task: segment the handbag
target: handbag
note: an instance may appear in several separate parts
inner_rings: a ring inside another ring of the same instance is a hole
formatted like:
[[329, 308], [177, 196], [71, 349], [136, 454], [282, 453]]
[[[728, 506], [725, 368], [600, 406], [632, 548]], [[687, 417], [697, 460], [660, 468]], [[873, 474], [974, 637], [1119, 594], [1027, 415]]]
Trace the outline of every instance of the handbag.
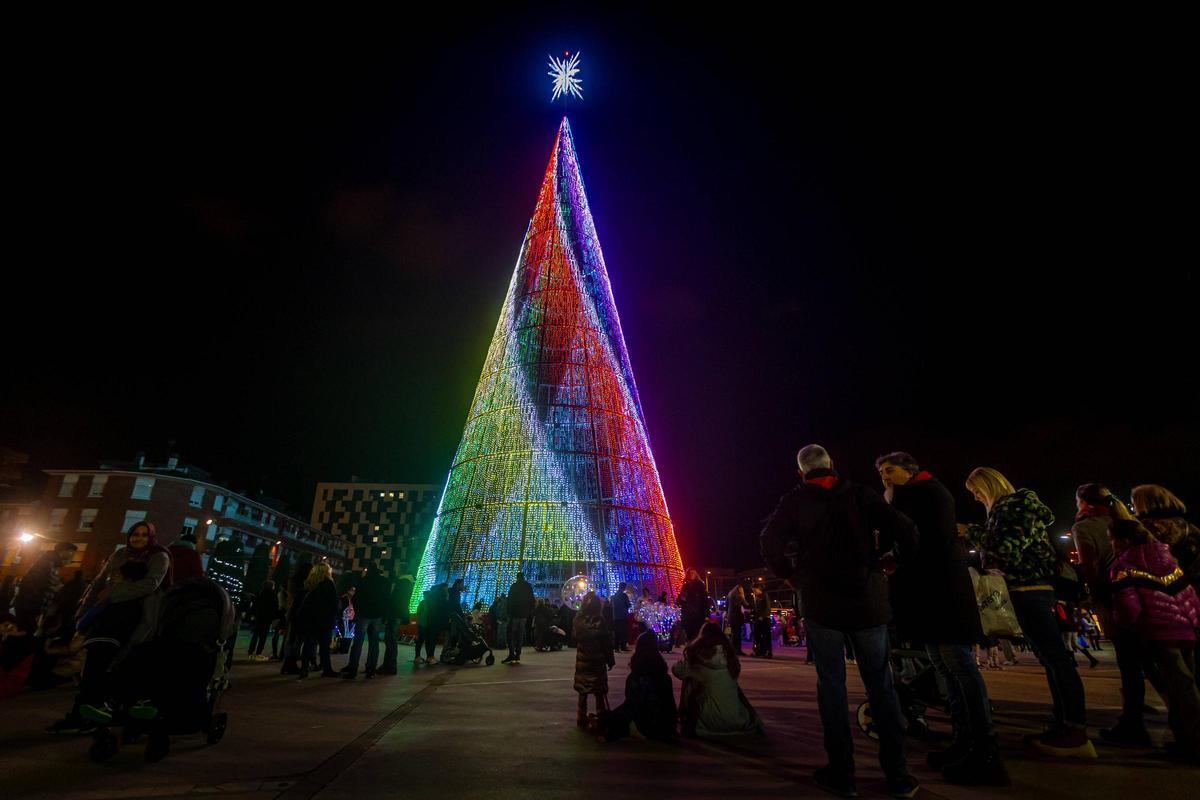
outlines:
[[1023, 634], [1011, 605], [1011, 601], [1004, 578], [1000, 575], [986, 574], [981, 575], [973, 567], [969, 571], [974, 586], [981, 624], [984, 634], [990, 637], [1015, 637]]

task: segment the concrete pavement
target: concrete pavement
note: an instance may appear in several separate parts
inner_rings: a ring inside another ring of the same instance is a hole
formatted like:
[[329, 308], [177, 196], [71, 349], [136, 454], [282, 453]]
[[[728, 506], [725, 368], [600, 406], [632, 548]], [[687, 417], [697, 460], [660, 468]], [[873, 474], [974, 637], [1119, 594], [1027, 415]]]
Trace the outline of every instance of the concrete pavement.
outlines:
[[[403, 667], [400, 675], [371, 681], [310, 678], [303, 682], [278, 674], [278, 664], [238, 661], [224, 705], [231, 715], [227, 735], [220, 744], [207, 748], [199, 737], [178, 737], [164, 762], [145, 764], [139, 746], [125, 747], [110, 763], [92, 764], [87, 757], [88, 739], [47, 736], [40, 731], [70, 705], [71, 689], [23, 694], [0, 704], [0, 798], [158, 798], [212, 795], [240, 798], [356, 798], [420, 796], [475, 798], [610, 798], [614, 796], [724, 798], [737, 794], [825, 797], [809, 777], [823, 763], [813, 667], [802, 664], [802, 650], [784, 648], [770, 661], [746, 658], [741, 685], [764, 719], [767, 735], [727, 741], [683, 741], [672, 746], [633, 739], [603, 746], [574, 727], [573, 650], [544, 654], [527, 651], [521, 666]], [[1155, 751], [1118, 749], [1098, 743], [1099, 762], [1058, 762], [1023, 750], [1019, 735], [1038, 729], [1050, 703], [1043, 673], [1027, 654], [1022, 666], [986, 672], [1015, 788], [980, 790], [948, 786], [923, 765], [929, 744], [910, 740], [910, 766], [925, 787], [923, 796], [955, 798], [1018, 796], [1073, 798], [1125, 797], [1152, 792], [1157, 800], [1194, 797], [1200, 771], [1167, 762]], [[1114, 721], [1119, 701], [1119, 682], [1109, 649], [1099, 669], [1083, 670], [1093, 731]], [[861, 796], [886, 796], [873, 741], [856, 738]], [[619, 703], [629, 658], [621, 654], [610, 678], [612, 705]], [[850, 668], [851, 706], [862, 700], [862, 686]], [[1165, 714], [1151, 718], [1152, 736], [1164, 739]], [[948, 721], [932, 713], [934, 726], [948, 731]], [[411, 647], [401, 647], [401, 659], [411, 658]]]

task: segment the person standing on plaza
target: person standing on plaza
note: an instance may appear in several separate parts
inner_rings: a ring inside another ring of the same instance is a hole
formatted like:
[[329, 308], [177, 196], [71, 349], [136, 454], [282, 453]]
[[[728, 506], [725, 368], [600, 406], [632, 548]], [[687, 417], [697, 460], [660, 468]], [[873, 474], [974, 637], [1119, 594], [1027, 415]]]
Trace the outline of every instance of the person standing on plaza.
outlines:
[[300, 562], [288, 580], [287, 607], [285, 618], [286, 635], [283, 648], [283, 655], [280, 673], [286, 675], [296, 675], [300, 674], [299, 661], [304, 642], [304, 636], [299, 628], [297, 619], [307, 593], [307, 579], [313, 567], [312, 562]]
[[318, 561], [305, 578], [305, 596], [296, 617], [297, 628], [304, 638], [300, 657], [299, 674], [300, 680], [308, 677], [310, 665], [319, 651], [321, 677], [337, 677], [339, 673], [333, 670], [331, 663], [331, 639], [340, 614], [340, 603], [337, 588], [332, 578], [331, 567], [327, 561]]
[[712, 606], [712, 602], [704, 583], [696, 569], [689, 569], [676, 601], [681, 610], [681, 618], [688, 640], [691, 641], [699, 635], [699, 630], [707, 618]]
[[893, 795], [911, 798], [918, 790], [918, 782], [908, 773], [903, 716], [893, 683], [887, 625], [891, 617], [887, 582], [878, 554], [896, 549], [900, 567], [916, 550], [918, 533], [911, 520], [893, 509], [875, 491], [840, 478], [826, 449], [814, 444], [802, 448], [797, 455], [801, 483], [781, 497], [760, 535], [762, 553], [771, 570], [797, 587], [803, 600], [808, 639], [818, 675], [818, 705], [829, 763], [814, 774], [820, 787], [845, 796], [855, 795], [854, 748], [848, 716], [844, 648], [852, 640], [859, 673], [867, 691], [880, 742], [880, 762]]
[[383, 621], [386, 616], [390, 616], [391, 594], [389, 582], [382, 574], [375, 563], [371, 563], [367, 568], [359, 589], [355, 594], [354, 602], [355, 612], [355, 633], [347, 664], [340, 673], [344, 679], [353, 679], [357, 677], [364, 639], [367, 641], [367, 656], [364, 671], [366, 679], [373, 678], [378, 665], [379, 638], [383, 630]]
[[1158, 541], [1168, 545], [1172, 555], [1193, 587], [1200, 593], [1200, 529], [1185, 518], [1188, 509], [1181, 499], [1162, 486], [1147, 484], [1133, 488], [1132, 500], [1136, 516]]
[[[49, 610], [62, 586], [60, 571], [73, 557], [78, 548], [70, 542], [60, 542], [51, 550], [41, 553], [20, 582], [12, 605], [17, 628], [31, 636], [36, 633], [41, 617]], [[8, 611], [7, 607], [0, 612]]]
[[941, 770], [951, 784], [1008, 785], [1009, 777], [999, 752], [987, 687], [973, 654], [973, 647], [984, 638], [974, 588], [966, 563], [966, 547], [958, 534], [955, 500], [947, 488], [908, 453], [894, 452], [876, 459], [875, 465], [894, 509], [912, 520], [919, 534], [916, 555], [890, 577], [893, 599], [902, 598], [894, 609], [897, 626], [923, 645], [932, 665], [944, 682], [955, 738], [948, 749], [932, 752], [926, 757], [930, 767]]
[[506, 600], [506, 612], [508, 619], [507, 641], [508, 645], [508, 655], [501, 663], [520, 663], [527, 620], [534, 612], [534, 597], [532, 587], [525, 578], [523, 572], [518, 571], [514, 582], [508, 590]]
[[745, 609], [749, 604], [743, 584], [739, 582], [731, 589], [726, 598], [726, 619], [729, 623], [731, 644], [738, 657], [746, 655], [742, 650], [743, 627], [745, 622]]
[[1074, 658], [1062, 638], [1053, 583], [1055, 576], [1055, 551], [1049, 540], [1048, 528], [1054, 521], [1054, 515], [1031, 490], [1015, 488], [1003, 474], [986, 466], [972, 470], [966, 481], [966, 487], [988, 512], [985, 524], [967, 526], [966, 535], [980, 553], [985, 568], [1000, 571], [1005, 578], [1013, 610], [1027, 641], [1045, 670], [1052, 699], [1055, 723], [1049, 731], [1029, 738], [1029, 743], [1036, 749], [1049, 755], [1093, 759], [1098, 755], [1087, 735], [1085, 693]]
[[630, 600], [626, 590], [627, 584], [623, 581], [619, 583], [618, 590], [611, 596], [612, 616], [612, 628], [614, 635], [615, 649], [620, 652], [627, 652], [630, 606]]
[[1105, 485], [1089, 482], [1079, 487], [1076, 493], [1077, 514], [1071, 531], [1079, 561], [1077, 568], [1089, 588], [1092, 607], [1112, 642], [1121, 679], [1122, 710], [1115, 727], [1100, 729], [1100, 737], [1109, 743], [1149, 747], [1152, 741], [1144, 723], [1145, 681], [1148, 676], [1157, 682], [1156, 670], [1147, 668], [1145, 653], [1137, 636], [1115, 626], [1112, 615], [1112, 595], [1109, 575], [1114, 556], [1108, 530], [1115, 519], [1127, 518], [1131, 515]]
[[759, 657], [766, 658], [773, 658], [772, 635], [772, 616], [769, 598], [761, 585], [755, 585], [752, 590], [753, 622], [753, 653]]
[[1167, 545], [1156, 541], [1146, 527], [1136, 520], [1118, 520], [1113, 523], [1109, 531], [1115, 553], [1110, 575], [1113, 598], [1113, 617], [1117, 626], [1136, 635], [1162, 675], [1167, 690], [1164, 697], [1168, 705], [1168, 721], [1175, 738], [1175, 755], [1190, 762], [1200, 763], [1200, 692], [1197, 688], [1195, 651], [1196, 629], [1200, 624], [1200, 600]]
[[555, 615], [545, 598], [538, 598], [533, 608], [532, 615], [535, 650], [542, 651], [547, 648], [547, 635], [550, 627], [555, 621]]
[[273, 581], [267, 580], [254, 600], [252, 610], [252, 633], [247, 654], [251, 660], [262, 661], [266, 660], [262, 653], [265, 646], [271, 625], [277, 618], [279, 613], [277, 592]]
[[573, 686], [578, 695], [577, 706], [577, 725], [585, 728], [589, 722], [587, 697], [594, 695], [598, 725], [603, 729], [609, 708], [607, 699], [608, 689], [607, 672], [615, 666], [612, 633], [603, 622], [600, 598], [590, 591], [584, 596], [579, 613], [573, 619], [574, 637], [576, 644], [576, 660]]
[[507, 649], [508, 638], [507, 633], [508, 621], [507, 594], [501, 593], [492, 604], [490, 610], [494, 632], [493, 639], [493, 646], [497, 649]]

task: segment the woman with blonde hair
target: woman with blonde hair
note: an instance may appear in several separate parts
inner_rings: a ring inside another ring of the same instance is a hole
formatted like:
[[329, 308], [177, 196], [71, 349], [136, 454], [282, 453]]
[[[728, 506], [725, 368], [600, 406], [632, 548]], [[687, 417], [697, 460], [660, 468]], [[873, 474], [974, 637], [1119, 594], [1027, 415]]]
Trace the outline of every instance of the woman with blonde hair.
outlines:
[[1191, 585], [1200, 591], [1200, 529], [1186, 520], [1187, 507], [1178, 497], [1164, 487], [1152, 484], [1144, 484], [1133, 488], [1132, 500], [1137, 518], [1149, 530], [1156, 540], [1166, 544]]
[[999, 471], [984, 466], [971, 471], [965, 486], [987, 510], [986, 523], [967, 527], [967, 535], [982, 557], [984, 567], [1002, 573], [1008, 586], [1013, 610], [1028, 642], [1045, 670], [1054, 707], [1055, 724], [1047, 732], [1030, 738], [1029, 743], [1041, 752], [1060, 757], [1097, 758], [1095, 748], [1087, 736], [1084, 688], [1072, 654], [1063, 641], [1056, 612], [1057, 599], [1052, 585], [1056, 570], [1055, 551], [1049, 540], [1048, 528], [1054, 521], [1054, 515], [1030, 489], [1018, 489]]
[[333, 670], [330, 659], [330, 647], [333, 629], [339, 619], [341, 610], [338, 592], [333, 580], [331, 568], [328, 562], [320, 561], [314, 564], [304, 583], [306, 593], [296, 618], [298, 631], [303, 637], [303, 642], [299, 676], [302, 680], [307, 677], [315, 653], [319, 648], [322, 677], [337, 677], [338, 673]]

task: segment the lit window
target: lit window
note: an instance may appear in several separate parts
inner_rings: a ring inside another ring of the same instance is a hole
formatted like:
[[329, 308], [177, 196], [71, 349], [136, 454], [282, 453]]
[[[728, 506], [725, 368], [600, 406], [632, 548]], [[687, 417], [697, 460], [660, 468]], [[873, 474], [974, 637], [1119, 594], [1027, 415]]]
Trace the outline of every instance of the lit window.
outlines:
[[224, 496], [220, 494], [215, 495], [213, 506], [214, 510], [219, 512], [223, 510], [222, 509], [224, 504]]
[[379, 531], [380, 530], [380, 526], [379, 525], [375, 525], [374, 528], [375, 531]]
[[49, 521], [49, 527], [51, 531], [61, 531], [68, 509], [66, 508], [56, 508], [51, 510]]
[[150, 499], [153, 489], [155, 483], [155, 479], [150, 477], [139, 477], [135, 479], [135, 484], [131, 495], [132, 499], [141, 499], [146, 500]]
[[99, 497], [103, 496], [104, 488], [107, 481], [107, 475], [93, 475], [88, 497]]
[[144, 521], [147, 513], [145, 510], [131, 510], [126, 512], [121, 533], [127, 533], [134, 524]]
[[381, 537], [376, 536], [372, 538], [373, 543], [374, 542], [379, 542], [380, 538]]
[[189, 504], [194, 507], [201, 507], [202, 505], [205, 490], [203, 486], [197, 486], [192, 489]]
[[95, 508], [86, 508], [82, 509], [78, 526], [76, 530], [82, 532], [93, 531], [94, 521], [99, 510]]
[[77, 475], [64, 475], [62, 481], [58, 495], [60, 497], [73, 497], [79, 476]]

